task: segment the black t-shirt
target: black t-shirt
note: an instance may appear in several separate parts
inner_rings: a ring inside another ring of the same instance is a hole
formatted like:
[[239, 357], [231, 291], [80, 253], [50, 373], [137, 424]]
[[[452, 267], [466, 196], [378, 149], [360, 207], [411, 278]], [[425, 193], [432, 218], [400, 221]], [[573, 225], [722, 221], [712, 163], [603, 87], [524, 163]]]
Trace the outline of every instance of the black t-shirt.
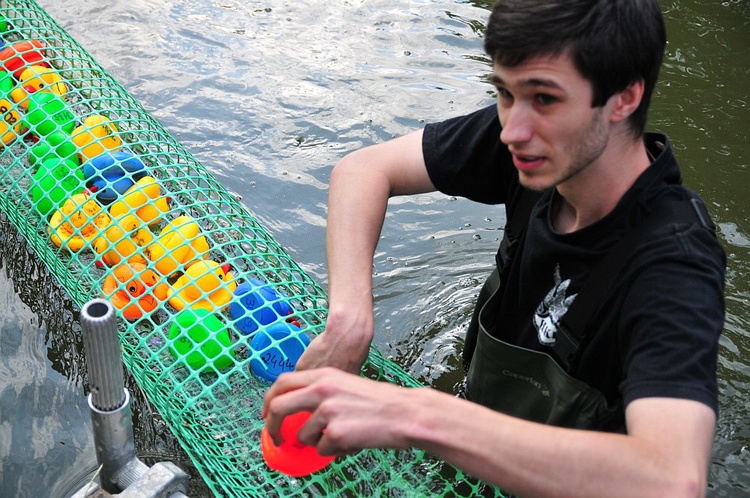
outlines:
[[[600, 390], [611, 403], [627, 402], [644, 397], [675, 397], [700, 401], [718, 411], [716, 374], [718, 340], [724, 323], [724, 252], [717, 240], [709, 219], [705, 224], [669, 223], [641, 241], [633, 260], [627, 263], [589, 324], [594, 334], [582, 353], [572, 375]], [[656, 159], [623, 197], [613, 211], [595, 223], [570, 234], [558, 234], [552, 229], [551, 214], [557, 191], [553, 188], [541, 194], [530, 215], [517, 280], [508, 283], [492, 334], [505, 341], [534, 350], [549, 351], [557, 320], [563, 315], [585, 283], [589, 273], [613, 245], [643, 221], [649, 206], [666, 198], [697, 199], [696, 195], [681, 185], [681, 175], [666, 136], [647, 133], [646, 146]], [[506, 204], [510, 220], [521, 187], [508, 150], [499, 140], [501, 129], [494, 105], [466, 116], [426, 126], [424, 133], [423, 152], [430, 178], [441, 192], [491, 204]]]

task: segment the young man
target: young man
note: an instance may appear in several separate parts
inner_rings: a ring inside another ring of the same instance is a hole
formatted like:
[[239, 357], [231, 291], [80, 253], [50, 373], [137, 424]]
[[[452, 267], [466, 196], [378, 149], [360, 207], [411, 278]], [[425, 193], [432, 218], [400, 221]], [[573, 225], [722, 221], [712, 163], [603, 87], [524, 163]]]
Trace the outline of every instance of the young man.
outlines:
[[[277, 440], [282, 417], [303, 409], [314, 413], [298, 437], [324, 454], [340, 454], [370, 447], [420, 447], [478, 477], [522, 496], [557, 496], [572, 492], [577, 496], [703, 496], [717, 411], [716, 361], [718, 339], [723, 326], [725, 258], [702, 202], [683, 186], [667, 137], [644, 132], [649, 101], [657, 78], [666, 41], [659, 0], [499, 0], [488, 23], [485, 46], [494, 63], [492, 81], [498, 92], [497, 106], [443, 122], [386, 143], [351, 153], [336, 166], [331, 177], [328, 240], [330, 307], [326, 330], [312, 342], [298, 364], [298, 372], [280, 377], [267, 394], [264, 409], [268, 430]], [[505, 204], [509, 221], [495, 271], [483, 289], [466, 339], [467, 400], [428, 389], [406, 389], [357, 377], [373, 335], [372, 260], [389, 197], [437, 190], [482, 202]]]

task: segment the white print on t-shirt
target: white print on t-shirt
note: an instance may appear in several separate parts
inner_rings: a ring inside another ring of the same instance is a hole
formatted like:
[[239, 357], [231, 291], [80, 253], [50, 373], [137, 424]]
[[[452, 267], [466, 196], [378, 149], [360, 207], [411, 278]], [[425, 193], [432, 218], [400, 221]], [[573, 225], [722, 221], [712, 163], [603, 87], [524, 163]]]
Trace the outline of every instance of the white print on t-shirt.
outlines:
[[567, 289], [571, 282], [570, 278], [562, 282], [560, 274], [560, 268], [558, 263], [555, 268], [554, 277], [555, 284], [545, 297], [538, 307], [533, 318], [533, 322], [538, 333], [538, 337], [541, 344], [549, 346], [555, 343], [559, 320], [568, 310], [578, 294], [567, 297], [565, 295]]

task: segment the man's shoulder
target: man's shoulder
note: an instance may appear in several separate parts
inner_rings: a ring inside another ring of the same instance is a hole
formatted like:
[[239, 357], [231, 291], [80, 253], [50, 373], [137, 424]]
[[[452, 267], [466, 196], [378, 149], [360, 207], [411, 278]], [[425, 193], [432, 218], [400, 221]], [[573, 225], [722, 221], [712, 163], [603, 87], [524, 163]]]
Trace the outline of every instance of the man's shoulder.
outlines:
[[508, 148], [499, 141], [500, 124], [495, 106], [489, 106], [472, 113], [429, 124], [425, 127], [422, 142], [422, 151], [427, 171], [435, 187], [445, 194], [465, 197], [475, 201], [490, 204], [504, 203], [508, 200], [513, 178], [517, 177]]

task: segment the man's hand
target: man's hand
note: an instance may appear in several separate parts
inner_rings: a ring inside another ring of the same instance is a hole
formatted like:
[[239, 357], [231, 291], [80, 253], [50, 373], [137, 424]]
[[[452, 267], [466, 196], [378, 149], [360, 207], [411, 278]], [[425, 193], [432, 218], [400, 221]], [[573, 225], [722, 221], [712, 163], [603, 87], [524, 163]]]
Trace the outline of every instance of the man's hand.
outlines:
[[297, 434], [300, 443], [315, 446], [321, 455], [339, 455], [352, 453], [364, 448], [405, 448], [409, 446], [401, 428], [401, 421], [408, 419], [405, 412], [414, 402], [413, 393], [421, 390], [403, 388], [383, 382], [378, 382], [330, 368], [282, 374], [271, 387], [266, 395], [262, 411], [269, 434], [277, 445], [281, 443], [280, 428], [284, 417], [300, 411], [309, 411], [313, 414]]
[[344, 371], [357, 374], [366, 360], [373, 335], [373, 322], [371, 308], [365, 315], [364, 319], [360, 319], [347, 315], [339, 316], [330, 311], [325, 331], [315, 338], [312, 341], [298, 361], [296, 367], [296, 371], [332, 366]]

